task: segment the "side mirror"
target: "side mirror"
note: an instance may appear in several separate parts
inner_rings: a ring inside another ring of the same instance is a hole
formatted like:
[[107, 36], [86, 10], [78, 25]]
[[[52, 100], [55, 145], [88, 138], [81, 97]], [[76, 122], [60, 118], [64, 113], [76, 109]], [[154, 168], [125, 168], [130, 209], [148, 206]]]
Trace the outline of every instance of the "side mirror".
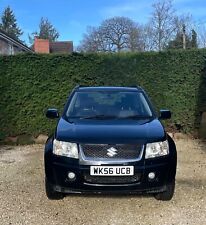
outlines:
[[171, 118], [171, 114], [170, 110], [165, 110], [161, 109], [160, 112], [159, 120], [160, 119], [164, 119], [162, 120], [166, 119], [170, 119]]
[[51, 108], [49, 109], [48, 109], [46, 113], [46, 117], [52, 119], [59, 118], [59, 113], [57, 109]]

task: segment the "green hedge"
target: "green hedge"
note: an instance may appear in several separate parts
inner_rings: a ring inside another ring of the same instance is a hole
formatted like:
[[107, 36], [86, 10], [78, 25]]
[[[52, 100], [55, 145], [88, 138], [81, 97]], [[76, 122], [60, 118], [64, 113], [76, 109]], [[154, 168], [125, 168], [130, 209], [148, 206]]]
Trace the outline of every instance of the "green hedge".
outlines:
[[0, 138], [6, 135], [29, 134], [36, 135], [39, 133], [49, 133], [53, 128], [56, 122], [48, 121], [43, 114], [48, 107], [58, 107], [61, 111], [70, 91], [78, 84], [93, 86], [94, 85], [121, 85], [125, 86], [136, 85], [140, 85], [147, 91], [157, 108], [169, 108], [173, 113], [173, 117], [169, 125], [177, 127], [185, 132], [189, 132], [199, 127], [200, 117], [200, 113], [204, 110], [206, 99], [205, 64], [206, 50], [192, 50], [188, 51], [176, 51], [157, 53], [139, 53], [133, 54], [129, 53], [119, 54], [95, 54], [49, 55], [25, 54], [14, 56], [0, 56]]

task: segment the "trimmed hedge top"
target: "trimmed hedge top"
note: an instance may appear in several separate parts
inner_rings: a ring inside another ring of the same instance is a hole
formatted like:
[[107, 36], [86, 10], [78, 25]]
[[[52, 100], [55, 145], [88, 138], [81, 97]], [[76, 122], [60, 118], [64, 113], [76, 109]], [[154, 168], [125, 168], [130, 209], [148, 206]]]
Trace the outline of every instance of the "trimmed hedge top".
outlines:
[[64, 105], [71, 90], [78, 84], [92, 86], [106, 85], [113, 86], [125, 86], [138, 85], [143, 87], [148, 93], [155, 105], [157, 109], [164, 108], [168, 108], [172, 111], [173, 115], [170, 125], [174, 126], [186, 132], [190, 132], [199, 126], [201, 112], [206, 111], [206, 50], [191, 50], [187, 51], [173, 51], [157, 53], [133, 53], [113, 54], [93, 54], [51, 55], [25, 54], [13, 56], [0, 56], [0, 63], [0, 138], [8, 135], [29, 134], [36, 135], [40, 133], [50, 133], [54, 127], [55, 123], [47, 120], [44, 115], [45, 110], [49, 107], [55, 107], [62, 110]]

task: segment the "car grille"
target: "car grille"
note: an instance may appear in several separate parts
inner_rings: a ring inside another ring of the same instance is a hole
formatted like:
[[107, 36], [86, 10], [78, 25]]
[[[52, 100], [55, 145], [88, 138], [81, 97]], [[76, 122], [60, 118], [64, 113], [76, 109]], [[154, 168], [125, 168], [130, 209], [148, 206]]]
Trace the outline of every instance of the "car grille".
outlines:
[[85, 174], [84, 176], [84, 180], [89, 183], [100, 184], [126, 184], [137, 183], [140, 179], [140, 173], [139, 175], [138, 173], [131, 176], [92, 176], [89, 174]]
[[139, 144], [118, 144], [114, 145], [104, 144], [81, 144], [81, 149], [86, 157], [88, 158], [99, 159], [113, 160], [126, 159], [135, 159], [139, 157], [143, 146]]

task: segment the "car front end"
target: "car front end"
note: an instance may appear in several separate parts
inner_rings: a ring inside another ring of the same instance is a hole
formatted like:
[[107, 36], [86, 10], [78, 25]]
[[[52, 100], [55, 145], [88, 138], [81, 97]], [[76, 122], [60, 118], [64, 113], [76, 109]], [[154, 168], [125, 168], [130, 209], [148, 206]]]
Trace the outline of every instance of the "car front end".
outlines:
[[[170, 200], [173, 196], [176, 171], [176, 164], [177, 160], [175, 143], [172, 139], [164, 130], [163, 126], [155, 116], [145, 117], [141, 117], [137, 120], [130, 117], [118, 119], [110, 118], [95, 118], [89, 117], [68, 119], [63, 116], [59, 121], [54, 135], [49, 138], [45, 146], [45, 157], [44, 155], [45, 164], [46, 184], [47, 194], [56, 193], [114, 193], [154, 193], [157, 199], [166, 200]], [[168, 188], [172, 189], [167, 197], [160, 194], [168, 192]]]
[[[54, 145], [54, 141], [52, 139], [48, 141], [45, 156], [45, 166], [46, 176], [48, 180], [54, 187], [57, 192], [72, 193], [86, 193], [90, 192], [97, 193], [105, 193], [109, 192], [118, 193], [134, 193], [139, 192], [156, 193], [165, 191], [166, 184], [171, 182], [175, 177], [176, 168], [175, 149], [171, 150], [174, 146], [169, 136], [168, 138], [170, 145], [170, 153], [167, 155], [145, 159], [146, 149], [147, 145], [131, 144], [121, 144], [117, 145], [103, 144], [76, 144], [78, 153], [78, 158], [72, 158], [70, 157], [57, 155], [53, 153]], [[117, 153], [111, 158], [106, 154], [110, 151], [106, 149], [111, 149], [111, 154]], [[110, 176], [110, 168], [115, 169], [115, 176], [113, 170]], [[99, 171], [95, 174], [95, 169]], [[129, 168], [129, 172], [127, 173], [127, 168]], [[129, 149], [131, 153], [127, 153]], [[120, 154], [116, 152], [121, 151]], [[118, 150], [115, 152], [114, 149]], [[101, 150], [103, 154], [100, 153]]]

